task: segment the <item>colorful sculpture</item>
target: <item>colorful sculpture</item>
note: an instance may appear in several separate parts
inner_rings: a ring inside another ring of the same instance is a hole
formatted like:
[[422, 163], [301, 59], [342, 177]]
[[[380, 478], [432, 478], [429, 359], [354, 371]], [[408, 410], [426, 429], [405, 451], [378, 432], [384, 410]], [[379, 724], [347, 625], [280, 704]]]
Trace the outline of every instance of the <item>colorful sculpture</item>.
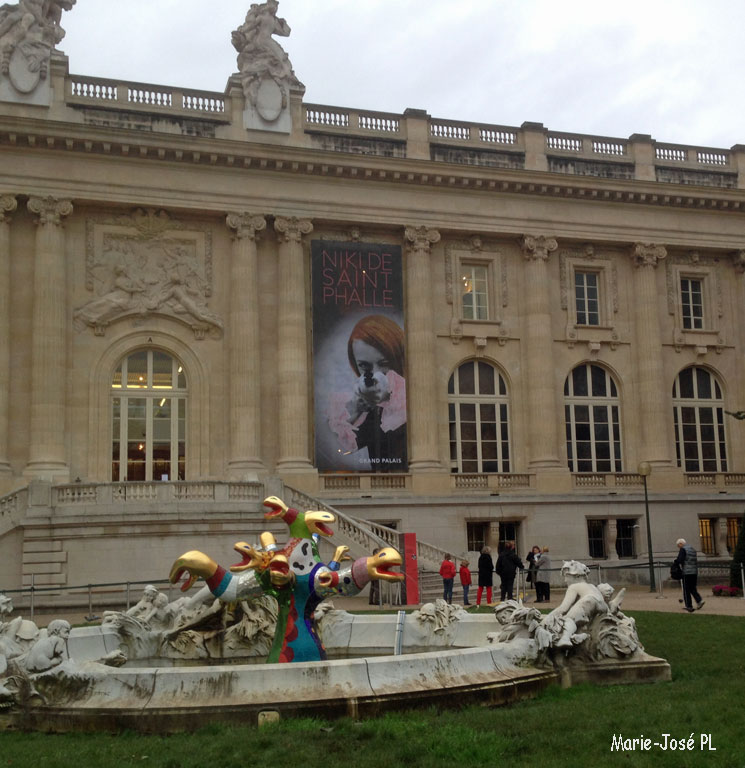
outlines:
[[263, 503], [267, 510], [265, 520], [281, 519], [288, 525], [290, 539], [280, 547], [270, 532], [261, 534], [261, 546], [256, 548], [245, 542], [238, 542], [234, 547], [243, 560], [226, 570], [207, 555], [198, 551], [187, 552], [175, 561], [170, 572], [170, 583], [176, 583], [186, 571], [188, 576], [181, 589], [187, 591], [199, 577], [203, 578], [212, 594], [225, 603], [267, 594], [278, 600], [279, 612], [274, 639], [267, 662], [313, 661], [325, 659], [326, 655], [314, 625], [314, 611], [321, 601], [333, 595], [351, 596], [359, 593], [371, 580], [403, 581], [404, 574], [390, 570], [403, 563], [400, 555], [394, 548], [383, 548], [374, 555], [352, 561], [347, 555], [347, 547], [338, 547], [330, 564], [322, 563], [314, 535], [330, 537], [333, 533], [329, 525], [335, 522], [335, 515], [325, 511], [299, 511], [289, 507], [279, 498], [270, 495]]

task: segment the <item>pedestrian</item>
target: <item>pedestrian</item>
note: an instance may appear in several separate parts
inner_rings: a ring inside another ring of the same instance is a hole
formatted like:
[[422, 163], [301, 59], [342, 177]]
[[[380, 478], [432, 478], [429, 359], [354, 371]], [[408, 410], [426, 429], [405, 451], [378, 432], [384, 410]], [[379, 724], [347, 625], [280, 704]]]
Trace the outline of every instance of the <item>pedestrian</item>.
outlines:
[[446, 554], [444, 559], [441, 565], [439, 573], [443, 579], [443, 598], [448, 604], [452, 604], [453, 587], [456, 570], [455, 565], [451, 558], [451, 554]]
[[536, 592], [536, 602], [550, 602], [550, 576], [551, 562], [548, 546], [544, 546], [541, 553], [535, 558], [536, 564], [535, 582]]
[[[526, 579], [526, 584], [532, 584], [536, 590], [536, 598], [538, 598], [538, 592], [536, 584], [536, 559], [540, 556], [541, 550], [540, 546], [534, 545], [526, 557], [526, 560], [528, 564], [528, 573]], [[527, 593], [527, 586], [526, 591]]]
[[491, 605], [492, 599], [494, 564], [491, 554], [491, 550], [487, 545], [481, 549], [481, 553], [477, 564], [478, 576], [477, 600], [476, 605], [480, 607], [483, 589], [486, 588], [486, 603]]
[[679, 538], [676, 543], [679, 549], [679, 552], [675, 562], [681, 566], [683, 573], [682, 583], [683, 589], [684, 609], [689, 612], [693, 612], [692, 597], [696, 600], [696, 609], [702, 608], [705, 602], [701, 597], [697, 589], [697, 555], [696, 551], [692, 546], [687, 544], [685, 539]]
[[472, 582], [472, 578], [470, 570], [470, 565], [468, 560], [462, 560], [459, 569], [459, 577], [463, 590], [464, 607], [470, 605], [469, 600], [469, 589]]
[[500, 576], [501, 582], [500, 589], [501, 601], [508, 599], [512, 600], [515, 576], [518, 569], [524, 569], [524, 565], [515, 551], [514, 542], [506, 542], [503, 551], [499, 554], [495, 568], [495, 572]]

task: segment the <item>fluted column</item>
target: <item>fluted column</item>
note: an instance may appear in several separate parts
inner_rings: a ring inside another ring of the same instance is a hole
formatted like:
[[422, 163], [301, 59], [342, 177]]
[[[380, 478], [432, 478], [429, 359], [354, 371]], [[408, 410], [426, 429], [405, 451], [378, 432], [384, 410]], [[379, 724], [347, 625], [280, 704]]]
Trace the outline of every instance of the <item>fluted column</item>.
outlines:
[[73, 207], [69, 200], [33, 197], [28, 200], [28, 210], [38, 216], [35, 246], [32, 324], [32, 363], [29, 461], [26, 470], [27, 475], [48, 479], [66, 479], [67, 469], [65, 446], [65, 417], [67, 369], [66, 362], [66, 331], [68, 324], [66, 303], [65, 242], [62, 219], [72, 213]]
[[439, 231], [425, 227], [410, 227], [405, 229], [405, 237], [408, 244], [406, 255], [407, 300], [406, 304], [408, 433], [410, 444], [409, 469], [414, 472], [442, 470], [442, 466], [438, 458], [437, 421], [434, 417], [437, 396], [434, 319], [431, 280], [432, 269], [431, 256], [431, 246], [440, 240]]
[[656, 270], [659, 263], [666, 258], [667, 253], [665, 247], [653, 244], [638, 243], [633, 246], [632, 257], [635, 267], [634, 286], [636, 337], [636, 350], [637, 390], [641, 439], [638, 449], [640, 459], [647, 461], [654, 466], [671, 466], [668, 424], [670, 407], [669, 399], [672, 383], [667, 384], [664, 376], [660, 322], [658, 313], [659, 299]]
[[9, 474], [11, 470], [8, 458], [10, 359], [10, 234], [10, 215], [17, 207], [17, 202], [15, 197], [11, 195], [0, 195], [0, 474]]
[[558, 436], [558, 425], [560, 421], [557, 405], [553, 351], [550, 294], [549, 257], [559, 246], [554, 238], [539, 236], [524, 236], [522, 244], [522, 252], [526, 262], [524, 306], [525, 310], [525, 369], [528, 399], [529, 459], [528, 464], [530, 471], [560, 468]]
[[226, 225], [234, 232], [230, 273], [230, 302], [228, 335], [229, 353], [230, 441], [228, 471], [231, 477], [240, 478], [247, 472], [264, 469], [260, 457], [260, 365], [258, 263], [256, 242], [260, 231], [265, 230], [266, 222], [263, 216], [242, 213], [227, 215]]
[[278, 406], [279, 448], [278, 469], [284, 471], [306, 471], [312, 469], [309, 454], [310, 437], [309, 428], [309, 391], [307, 307], [305, 277], [306, 271], [301, 238], [313, 231], [312, 221], [305, 219], [276, 217], [274, 226], [279, 238], [278, 303], [278, 360], [277, 381], [279, 392]]

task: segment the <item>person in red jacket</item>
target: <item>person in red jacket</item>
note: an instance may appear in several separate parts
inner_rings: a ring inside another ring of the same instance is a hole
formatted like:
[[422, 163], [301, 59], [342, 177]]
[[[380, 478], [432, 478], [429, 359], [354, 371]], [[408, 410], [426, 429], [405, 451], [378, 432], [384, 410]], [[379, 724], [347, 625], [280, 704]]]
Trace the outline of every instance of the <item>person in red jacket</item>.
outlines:
[[452, 599], [454, 580], [456, 572], [455, 564], [452, 562], [451, 555], [446, 554], [444, 559], [441, 565], [439, 573], [443, 579], [443, 597], [446, 602], [450, 604], [452, 603]]
[[470, 605], [468, 597], [469, 597], [469, 589], [472, 582], [472, 578], [470, 570], [470, 565], [468, 560], [462, 560], [459, 569], [459, 577], [463, 590], [464, 607]]

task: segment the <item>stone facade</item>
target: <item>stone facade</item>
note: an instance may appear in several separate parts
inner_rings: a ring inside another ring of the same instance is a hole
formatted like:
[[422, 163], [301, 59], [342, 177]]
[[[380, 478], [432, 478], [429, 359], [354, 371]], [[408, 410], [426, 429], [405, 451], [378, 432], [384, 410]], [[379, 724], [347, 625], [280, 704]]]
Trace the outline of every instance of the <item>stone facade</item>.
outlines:
[[[556, 558], [646, 560], [643, 480], [636, 467], [648, 461], [654, 552], [671, 554], [680, 535], [722, 557], [745, 500], [745, 427], [722, 413], [745, 405], [743, 304], [745, 249], [745, 152], [664, 145], [643, 134], [624, 139], [553, 133], [535, 122], [515, 128], [435, 120], [419, 109], [397, 115], [304, 104], [302, 84], [287, 73], [281, 131], [248, 121], [244, 81], [234, 75], [223, 94], [71, 76], [66, 57], [54, 51], [48, 66], [48, 104], [7, 97], [0, 101], [0, 494], [0, 583], [14, 589], [34, 576], [62, 584], [127, 578], [127, 558], [118, 559], [111, 574], [84, 516], [108, 525], [106, 547], [128, 547], [134, 521], [115, 506], [132, 482], [123, 465], [130, 461], [138, 483], [285, 483], [357, 517], [388, 523], [459, 555], [483, 542], [516, 537], [521, 552], [534, 543], [549, 545]], [[310, 241], [316, 240], [388, 244], [402, 248], [407, 355], [408, 471], [401, 474], [319, 473], [314, 463]], [[159, 536], [149, 579], [176, 556], [190, 530], [178, 528], [179, 515], [162, 522], [155, 491], [138, 508], [144, 535]], [[463, 365], [502, 382], [490, 400], [455, 393], [449, 383]], [[201, 500], [202, 523], [233, 536], [232, 511], [209, 494]], [[78, 488], [95, 488], [96, 503], [67, 526], [55, 499], [80, 500]], [[482, 279], [485, 304], [476, 311], [464, 298], [463, 277]], [[168, 435], [156, 414], [158, 375], [168, 377]], [[258, 519], [258, 491], [245, 507]], [[138, 399], [137, 372], [150, 377]], [[35, 492], [50, 502], [23, 506]]]

